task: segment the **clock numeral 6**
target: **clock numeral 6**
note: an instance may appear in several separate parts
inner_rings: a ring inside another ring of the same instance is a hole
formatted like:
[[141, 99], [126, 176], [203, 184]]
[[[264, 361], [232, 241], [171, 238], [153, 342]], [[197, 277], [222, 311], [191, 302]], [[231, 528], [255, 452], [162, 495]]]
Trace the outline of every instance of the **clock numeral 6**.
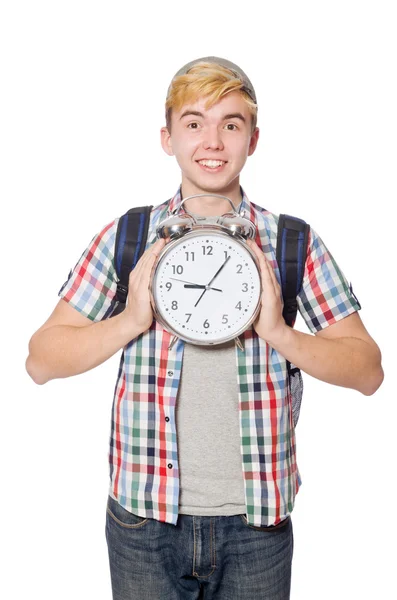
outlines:
[[203, 327], [206, 328], [206, 329], [210, 327], [210, 324], [209, 324], [207, 319], [206, 319], [203, 324]]
[[175, 300], [173, 300], [171, 306], [172, 310], [177, 310], [178, 308], [178, 302]]
[[223, 315], [222, 318], [222, 324], [224, 324], [228, 323], [228, 315], [226, 314], [227, 315]]

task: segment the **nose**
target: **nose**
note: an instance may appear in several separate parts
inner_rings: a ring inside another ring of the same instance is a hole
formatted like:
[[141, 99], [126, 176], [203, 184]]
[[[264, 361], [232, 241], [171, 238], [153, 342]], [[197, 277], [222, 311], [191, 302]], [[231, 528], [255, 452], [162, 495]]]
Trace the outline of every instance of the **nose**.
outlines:
[[220, 132], [217, 126], [207, 127], [204, 133], [203, 144], [204, 149], [213, 149], [211, 150], [217, 149], [222, 150], [224, 147], [220, 133]]

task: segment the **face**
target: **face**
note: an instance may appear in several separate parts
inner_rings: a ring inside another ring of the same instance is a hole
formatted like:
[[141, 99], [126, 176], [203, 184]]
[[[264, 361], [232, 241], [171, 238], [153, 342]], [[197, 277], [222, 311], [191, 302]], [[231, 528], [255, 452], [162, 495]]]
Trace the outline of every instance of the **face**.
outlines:
[[180, 111], [173, 111], [171, 123], [171, 135], [166, 127], [161, 129], [162, 146], [166, 153], [175, 156], [182, 172], [182, 186], [184, 196], [198, 193], [209, 192], [230, 196], [239, 191], [239, 175], [247, 159], [255, 150], [259, 134], [258, 127], [252, 134], [251, 127], [251, 115], [245, 102], [238, 92], [231, 92], [207, 110], [204, 105], [206, 101], [202, 98], [192, 104], [183, 106]]

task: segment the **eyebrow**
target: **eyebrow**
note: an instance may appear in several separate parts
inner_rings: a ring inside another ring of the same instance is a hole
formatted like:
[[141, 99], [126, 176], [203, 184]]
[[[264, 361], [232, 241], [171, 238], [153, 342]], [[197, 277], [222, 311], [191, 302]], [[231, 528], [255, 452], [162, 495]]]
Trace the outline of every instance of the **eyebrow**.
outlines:
[[[245, 118], [241, 113], [237, 112], [235, 113], [230, 113], [223, 116], [222, 120], [227, 120], [235, 118], [240, 119], [243, 123], [247, 122]], [[202, 118], [205, 119], [205, 118], [204, 114], [198, 111], [191, 110], [188, 110], [184, 111], [180, 118], [180, 120], [186, 116], [197, 116]]]

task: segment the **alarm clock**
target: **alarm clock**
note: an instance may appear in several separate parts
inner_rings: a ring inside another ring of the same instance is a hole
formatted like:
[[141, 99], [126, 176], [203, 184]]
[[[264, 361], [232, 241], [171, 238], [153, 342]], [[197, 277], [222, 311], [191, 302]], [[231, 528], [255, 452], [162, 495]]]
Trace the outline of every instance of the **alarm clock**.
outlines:
[[[184, 199], [159, 225], [156, 231], [157, 238], [169, 238], [169, 242], [163, 247], [152, 270], [149, 288], [152, 308], [155, 319], [173, 336], [170, 349], [178, 338], [195, 345], [212, 345], [224, 343], [233, 339], [240, 348], [244, 349], [238, 336], [251, 326], [260, 311], [262, 286], [258, 259], [245, 240], [256, 236], [256, 228], [252, 221], [244, 217], [244, 212], [238, 214], [232, 202], [228, 197], [216, 194], [195, 194]], [[226, 199], [231, 205], [233, 210], [220, 216], [200, 216], [186, 211], [180, 213], [183, 204], [193, 197], [210, 196]]]

